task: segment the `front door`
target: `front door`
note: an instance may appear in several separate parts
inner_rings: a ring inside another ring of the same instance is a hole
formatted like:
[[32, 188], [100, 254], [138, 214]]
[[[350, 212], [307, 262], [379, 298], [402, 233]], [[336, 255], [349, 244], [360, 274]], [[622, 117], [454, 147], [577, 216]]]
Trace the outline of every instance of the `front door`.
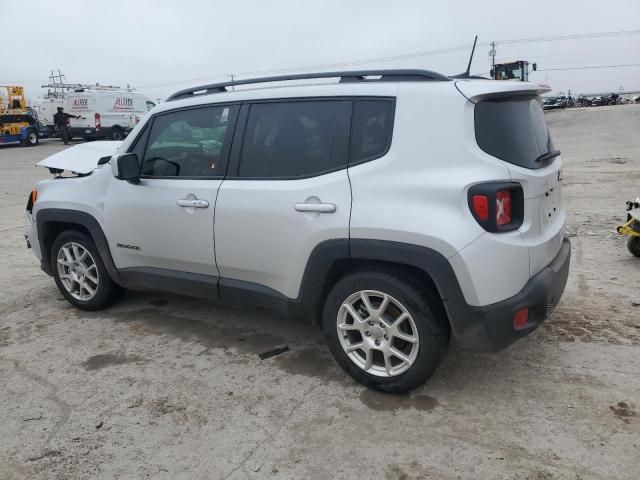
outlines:
[[117, 268], [150, 268], [217, 276], [214, 245], [213, 220], [216, 198], [226, 167], [226, 162], [238, 108], [236, 105], [217, 105], [159, 113], [139, 136], [132, 150], [141, 159], [141, 179], [139, 184], [117, 181], [111, 182], [105, 204], [105, 218], [108, 241]]

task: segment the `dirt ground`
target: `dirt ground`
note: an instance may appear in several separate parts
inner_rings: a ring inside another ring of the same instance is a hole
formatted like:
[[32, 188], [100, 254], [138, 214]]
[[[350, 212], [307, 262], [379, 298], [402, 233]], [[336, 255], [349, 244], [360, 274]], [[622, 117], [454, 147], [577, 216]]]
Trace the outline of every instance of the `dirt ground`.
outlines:
[[[563, 151], [567, 230], [573, 245], [571, 273], [565, 295], [551, 318], [537, 331], [498, 355], [471, 355], [453, 349], [430, 383], [406, 396], [384, 395], [366, 390], [346, 376], [331, 359], [319, 330], [259, 311], [246, 311], [177, 296], [131, 293], [108, 311], [90, 314], [70, 307], [24, 245], [23, 230], [26, 198], [34, 182], [49, 175], [33, 164], [63, 147], [55, 140], [34, 148], [0, 147], [0, 478], [237, 479], [527, 479], [640, 479], [640, 273], [640, 260], [631, 256], [614, 228], [623, 218], [624, 202], [640, 194], [640, 105], [556, 111], [547, 114], [557, 147]], [[287, 344], [291, 351], [262, 361], [257, 354]]]

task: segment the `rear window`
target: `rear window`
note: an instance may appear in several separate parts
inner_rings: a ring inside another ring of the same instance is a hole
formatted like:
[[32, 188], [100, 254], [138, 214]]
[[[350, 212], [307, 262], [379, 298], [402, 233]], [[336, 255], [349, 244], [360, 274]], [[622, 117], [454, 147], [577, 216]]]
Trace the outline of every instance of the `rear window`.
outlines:
[[540, 162], [535, 160], [554, 149], [540, 101], [539, 96], [520, 96], [482, 100], [475, 107], [475, 131], [477, 143], [483, 151], [493, 156], [510, 163], [530, 169], [543, 168], [554, 160]]

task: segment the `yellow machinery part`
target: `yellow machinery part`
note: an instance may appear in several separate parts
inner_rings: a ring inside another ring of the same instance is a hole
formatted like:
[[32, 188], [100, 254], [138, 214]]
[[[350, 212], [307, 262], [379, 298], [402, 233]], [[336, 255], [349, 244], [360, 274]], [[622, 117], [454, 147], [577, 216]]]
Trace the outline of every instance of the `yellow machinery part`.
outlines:
[[623, 225], [617, 228], [617, 232], [621, 234], [638, 237], [640, 237], [640, 231], [635, 230], [631, 226], [631, 225], [638, 220], [631, 218], [630, 220]]

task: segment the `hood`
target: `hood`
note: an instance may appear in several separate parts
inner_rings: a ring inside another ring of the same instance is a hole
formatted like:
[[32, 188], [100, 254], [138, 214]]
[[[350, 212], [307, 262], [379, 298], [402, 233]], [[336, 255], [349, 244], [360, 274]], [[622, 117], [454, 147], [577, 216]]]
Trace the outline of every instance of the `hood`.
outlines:
[[121, 141], [97, 141], [80, 144], [51, 155], [36, 164], [44, 167], [70, 171], [79, 174], [87, 174], [93, 171], [97, 167], [97, 163], [100, 158], [114, 155], [123, 142]]

